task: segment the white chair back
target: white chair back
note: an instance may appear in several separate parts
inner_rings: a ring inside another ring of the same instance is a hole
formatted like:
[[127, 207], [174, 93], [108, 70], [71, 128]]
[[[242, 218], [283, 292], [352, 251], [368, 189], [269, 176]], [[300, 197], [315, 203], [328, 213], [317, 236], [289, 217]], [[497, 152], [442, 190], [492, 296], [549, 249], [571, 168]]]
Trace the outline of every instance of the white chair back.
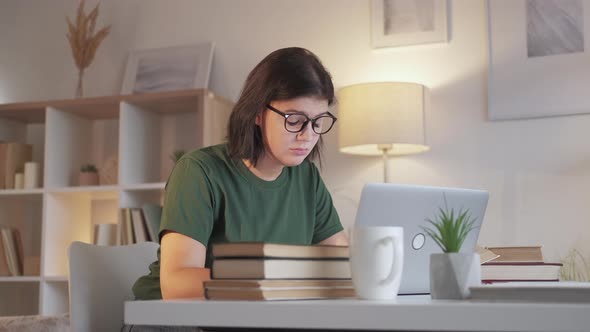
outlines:
[[76, 241], [71, 244], [68, 251], [69, 261], [69, 287], [70, 321], [71, 331], [120, 331], [123, 325], [124, 309], [124, 301], [133, 299], [132, 288], [135, 281], [141, 276], [147, 274], [149, 264], [157, 259], [158, 244], [153, 242], [146, 242], [124, 246], [99, 246]]

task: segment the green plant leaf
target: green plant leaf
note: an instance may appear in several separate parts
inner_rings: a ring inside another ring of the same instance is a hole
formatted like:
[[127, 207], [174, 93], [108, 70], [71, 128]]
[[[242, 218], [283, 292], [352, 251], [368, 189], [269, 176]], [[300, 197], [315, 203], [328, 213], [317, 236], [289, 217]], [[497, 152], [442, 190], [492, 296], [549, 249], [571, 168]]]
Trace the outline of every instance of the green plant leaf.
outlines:
[[462, 209], [457, 212], [453, 209], [449, 209], [446, 201], [446, 197], [444, 197], [445, 206], [438, 209], [438, 213], [434, 219], [426, 219], [427, 223], [433, 227], [420, 227], [429, 237], [433, 239], [438, 246], [446, 253], [455, 252], [459, 252], [465, 240], [469, 234], [475, 227], [476, 218], [472, 218], [468, 209], [464, 210]]
[[169, 156], [171, 160], [175, 163], [186, 153], [185, 150], [176, 150]]

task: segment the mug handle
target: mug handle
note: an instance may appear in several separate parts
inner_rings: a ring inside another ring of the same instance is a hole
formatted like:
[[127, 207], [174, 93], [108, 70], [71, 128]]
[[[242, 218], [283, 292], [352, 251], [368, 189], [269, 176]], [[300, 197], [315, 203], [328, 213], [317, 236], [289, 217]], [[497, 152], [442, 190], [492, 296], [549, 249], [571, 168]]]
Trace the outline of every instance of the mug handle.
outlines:
[[397, 270], [398, 270], [396, 262], [396, 251], [397, 241], [394, 237], [390, 236], [384, 238], [379, 241], [379, 244], [383, 244], [385, 245], [389, 243], [391, 243], [392, 247], [392, 261], [391, 265], [390, 270], [387, 277], [386, 278], [379, 281], [380, 286], [381, 285], [389, 285], [397, 276]]

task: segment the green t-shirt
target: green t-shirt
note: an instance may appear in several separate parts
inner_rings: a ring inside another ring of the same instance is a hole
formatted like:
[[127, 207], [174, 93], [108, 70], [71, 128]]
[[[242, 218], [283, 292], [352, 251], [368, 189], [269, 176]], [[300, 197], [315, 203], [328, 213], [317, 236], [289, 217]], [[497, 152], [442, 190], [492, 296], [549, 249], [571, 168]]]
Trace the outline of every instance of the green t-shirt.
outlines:
[[[212, 261], [210, 244], [228, 242], [257, 241], [278, 243], [307, 245], [317, 243], [335, 234], [343, 229], [329, 193], [324, 184], [315, 165], [307, 160], [295, 167], [285, 167], [279, 177], [273, 181], [265, 181], [254, 175], [241, 160], [230, 159], [225, 145], [216, 145], [187, 153], [177, 163], [168, 180], [160, 230], [160, 236], [164, 230], [175, 231], [197, 240], [207, 247], [206, 267], [210, 267]], [[149, 266], [150, 273], [138, 279], [133, 287], [135, 298], [139, 300], [161, 299], [160, 280], [160, 254], [158, 250], [158, 260]]]

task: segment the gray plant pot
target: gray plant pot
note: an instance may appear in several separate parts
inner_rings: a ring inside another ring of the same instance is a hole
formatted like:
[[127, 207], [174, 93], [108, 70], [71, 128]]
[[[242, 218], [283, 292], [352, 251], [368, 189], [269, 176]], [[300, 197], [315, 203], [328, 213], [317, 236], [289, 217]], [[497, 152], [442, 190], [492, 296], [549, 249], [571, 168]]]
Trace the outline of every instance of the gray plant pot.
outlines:
[[432, 299], [464, 299], [470, 296], [470, 292], [469, 287], [481, 284], [481, 273], [480, 256], [476, 253], [439, 253], [430, 255], [430, 287]]

